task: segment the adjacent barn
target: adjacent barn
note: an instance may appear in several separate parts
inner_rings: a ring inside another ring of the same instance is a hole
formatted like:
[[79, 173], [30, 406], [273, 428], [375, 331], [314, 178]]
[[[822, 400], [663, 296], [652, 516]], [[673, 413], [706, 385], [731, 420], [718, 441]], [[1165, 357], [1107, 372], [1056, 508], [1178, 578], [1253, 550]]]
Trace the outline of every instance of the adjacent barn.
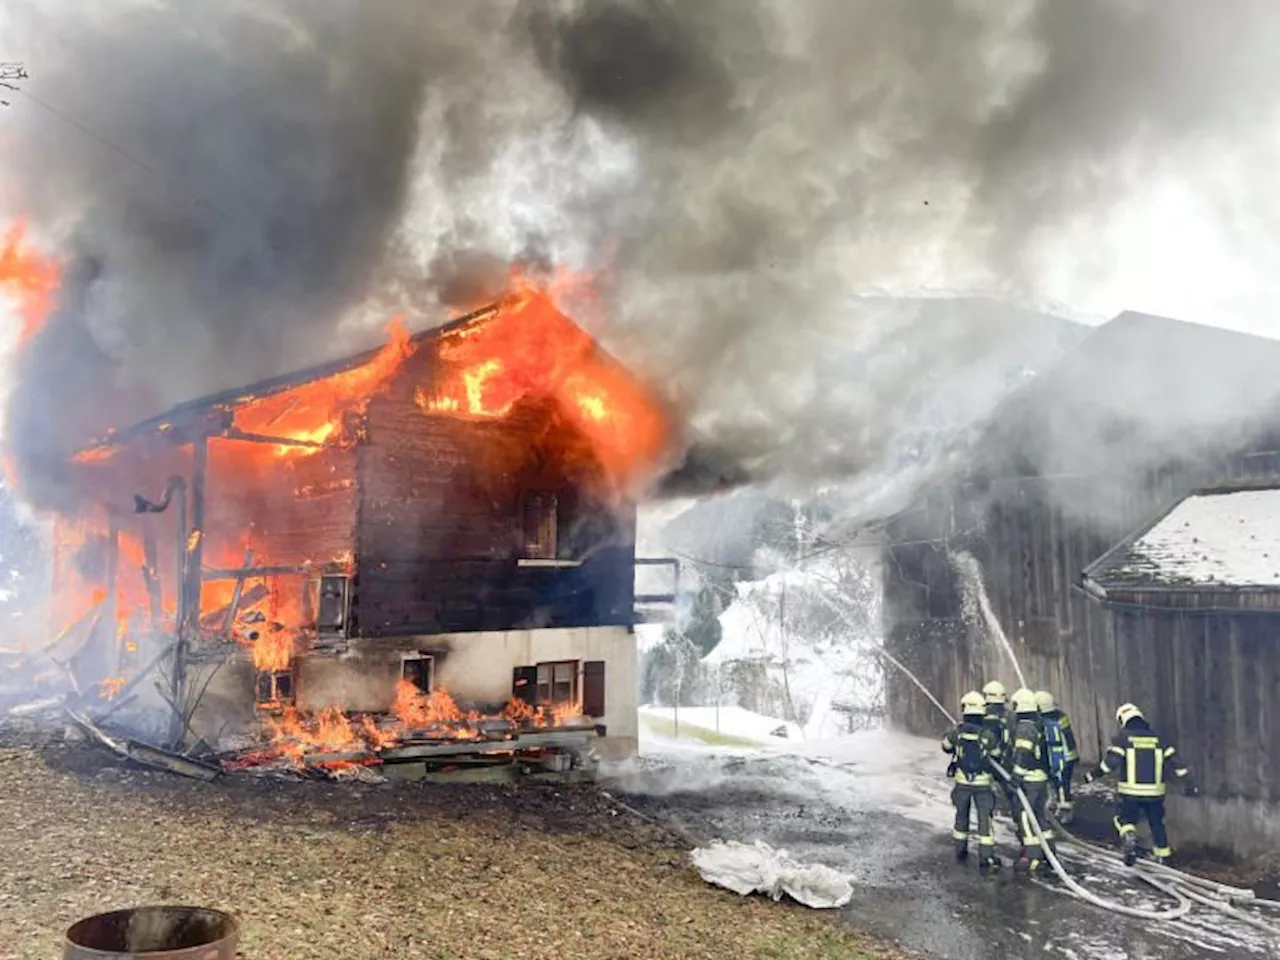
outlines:
[[[1139, 314], [1125, 314], [1096, 329], [1052, 366], [1010, 395], [994, 413], [958, 468], [922, 492], [913, 505], [885, 522], [884, 573], [885, 646], [947, 704], [991, 677], [1016, 687], [1017, 676], [982, 612], [981, 591], [1033, 687], [1049, 687], [1072, 715], [1087, 757], [1096, 758], [1111, 734], [1115, 706], [1131, 698], [1148, 707], [1152, 721], [1181, 735], [1193, 763], [1215, 750], [1250, 752], [1252, 743], [1206, 726], [1182, 727], [1170, 693], [1152, 700], [1161, 664], [1174, 656], [1154, 641], [1141, 655], [1122, 658], [1113, 614], [1082, 589], [1082, 572], [1127, 537], [1201, 487], [1269, 483], [1280, 475], [1280, 384], [1273, 375], [1280, 361], [1280, 342]], [[891, 720], [915, 732], [935, 732], [943, 720], [907, 679], [894, 675], [887, 680]], [[1205, 783], [1207, 795], [1224, 800], [1256, 796], [1257, 787], [1222, 769], [1223, 777]], [[1235, 694], [1221, 675], [1208, 689], [1224, 700]]]

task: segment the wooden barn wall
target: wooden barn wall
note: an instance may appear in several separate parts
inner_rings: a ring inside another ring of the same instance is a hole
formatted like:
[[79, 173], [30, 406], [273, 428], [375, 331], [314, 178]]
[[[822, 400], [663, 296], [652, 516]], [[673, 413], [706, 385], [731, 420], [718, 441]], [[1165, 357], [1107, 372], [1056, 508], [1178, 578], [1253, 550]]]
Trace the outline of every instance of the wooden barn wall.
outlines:
[[[352, 610], [357, 632], [370, 637], [543, 627], [630, 625], [634, 608], [634, 507], [616, 510], [597, 505], [571, 484], [557, 464], [537, 454], [550, 426], [546, 409], [532, 407], [496, 421], [425, 414], [414, 398], [413, 385], [429, 379], [429, 371], [409, 369], [399, 383], [370, 402], [366, 417], [366, 438], [359, 448], [357, 543], [358, 571]], [[526, 490], [554, 493], [559, 501], [560, 544], [587, 558], [579, 567], [546, 568], [518, 566], [523, 534], [519, 500]]]
[[[964, 692], [996, 677], [1012, 691], [1019, 683], [1008, 658], [982, 628], [965, 622], [962, 586], [947, 558], [953, 551], [968, 550], [980, 561], [991, 606], [1015, 651], [1029, 686], [1050, 689], [1074, 719], [1085, 755], [1095, 758], [1110, 736], [1115, 705], [1133, 697], [1116, 686], [1118, 655], [1110, 630], [1108, 615], [1075, 588], [1084, 569], [1129, 533], [1197, 487], [1210, 482], [1274, 477], [1277, 464], [1275, 455], [1244, 455], [1192, 467], [1171, 467], [1152, 474], [1144, 488], [1123, 493], [1100, 478], [1006, 478], [989, 483], [979, 492], [964, 483], [931, 495], [891, 525], [884, 566], [885, 648], [913, 671], [953, 714]], [[893, 723], [912, 732], [934, 734], [946, 720], [904, 677], [888, 678], [889, 715]]]
[[1280, 804], [1280, 714], [1274, 698], [1280, 687], [1280, 613], [1201, 614], [1147, 609], [1108, 612], [1108, 634], [1116, 652], [1116, 665], [1109, 676], [1099, 678], [1099, 697], [1132, 701], [1140, 705], [1158, 731], [1172, 739], [1209, 799], [1239, 799], [1267, 804]]

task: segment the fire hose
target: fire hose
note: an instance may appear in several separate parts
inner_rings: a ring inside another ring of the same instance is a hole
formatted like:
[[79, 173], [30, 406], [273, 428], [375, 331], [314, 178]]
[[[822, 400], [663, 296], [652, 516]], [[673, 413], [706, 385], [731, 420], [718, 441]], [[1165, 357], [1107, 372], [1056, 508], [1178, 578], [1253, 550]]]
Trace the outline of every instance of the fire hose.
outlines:
[[[1003, 767], [992, 760], [992, 766], [998, 776], [1013, 788], [1049, 864], [1071, 895], [1108, 911], [1145, 920], [1176, 920], [1185, 916], [1198, 902], [1266, 933], [1280, 942], [1280, 928], [1235, 907], [1232, 900], [1249, 900], [1260, 904], [1253, 891], [1221, 884], [1178, 871], [1162, 864], [1141, 863], [1134, 872], [1138, 878], [1176, 901], [1176, 906], [1167, 910], [1151, 910], [1110, 901], [1091, 893], [1071, 877], [1062, 865], [1037, 819], [1023, 790]], [[1062, 829], [1063, 834], [1084, 854], [1112, 866], [1120, 859], [1119, 855], [1105, 848], [1083, 841]], [[911, 680], [953, 725], [958, 721], [909, 670], [884, 650], [879, 654]]]

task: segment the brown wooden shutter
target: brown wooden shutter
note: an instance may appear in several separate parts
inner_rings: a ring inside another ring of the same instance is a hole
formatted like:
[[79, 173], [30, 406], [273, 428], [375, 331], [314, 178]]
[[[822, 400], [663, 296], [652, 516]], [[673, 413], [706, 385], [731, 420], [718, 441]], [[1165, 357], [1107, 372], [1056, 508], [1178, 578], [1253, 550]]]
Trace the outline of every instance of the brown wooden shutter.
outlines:
[[537, 666], [518, 666], [513, 669], [512, 695], [514, 699], [520, 700], [532, 706], [536, 704], [537, 698]]
[[583, 664], [583, 713], [587, 716], [595, 718], [603, 717], [605, 713], [605, 661], [588, 661]]

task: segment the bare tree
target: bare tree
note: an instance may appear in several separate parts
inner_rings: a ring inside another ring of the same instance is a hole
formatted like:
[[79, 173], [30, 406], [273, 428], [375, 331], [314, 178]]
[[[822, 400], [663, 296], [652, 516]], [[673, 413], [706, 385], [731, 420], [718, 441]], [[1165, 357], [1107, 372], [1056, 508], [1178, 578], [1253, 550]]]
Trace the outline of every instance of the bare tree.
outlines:
[[[0, 88], [15, 92], [20, 92], [20, 87], [16, 85], [18, 81], [30, 79], [23, 63], [19, 62], [8, 62], [0, 61]], [[0, 98], [0, 105], [7, 107], [11, 105], [9, 100]]]

